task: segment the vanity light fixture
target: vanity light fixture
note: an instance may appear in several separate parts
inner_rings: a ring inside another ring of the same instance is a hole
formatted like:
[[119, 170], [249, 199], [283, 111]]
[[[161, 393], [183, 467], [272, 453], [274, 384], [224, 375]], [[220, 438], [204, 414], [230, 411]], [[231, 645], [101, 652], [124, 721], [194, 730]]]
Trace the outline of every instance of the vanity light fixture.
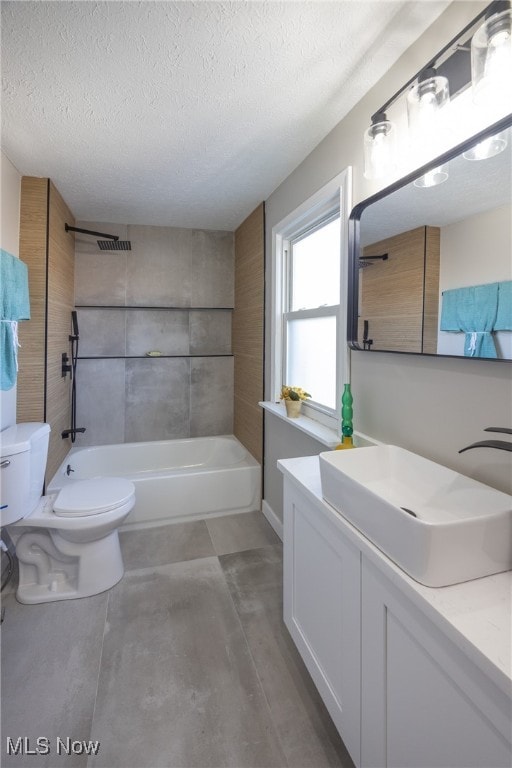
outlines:
[[[407, 110], [411, 144], [416, 159], [420, 166], [432, 158], [442, 153], [446, 139], [446, 108], [449, 103], [449, 83], [447, 77], [439, 76], [433, 67], [429, 67], [419, 74], [417, 83], [407, 92]], [[431, 187], [446, 181], [448, 177], [448, 168], [446, 164], [433, 170], [414, 182], [417, 187]]]
[[494, 121], [512, 111], [512, 12], [511, 3], [507, 0], [500, 0], [488, 8], [485, 14], [485, 20], [472, 37], [471, 46], [471, 64], [473, 99], [476, 104], [486, 111], [491, 112]]
[[392, 174], [396, 163], [396, 154], [395, 145], [396, 129], [395, 124], [388, 120], [385, 112], [377, 112], [372, 118], [370, 127], [365, 131], [364, 140], [364, 155], [365, 165], [364, 176], [368, 179], [379, 179], [388, 176]]
[[[483, 111], [479, 120], [488, 126], [512, 110], [512, 19], [511, 0], [494, 0], [468, 24], [418, 72], [412, 77], [372, 115], [370, 127], [364, 133], [365, 178], [376, 180], [383, 179], [390, 180], [398, 166], [396, 151], [396, 127], [387, 117], [388, 109], [407, 92], [407, 108], [410, 143], [418, 166], [449, 150], [450, 141], [455, 145], [459, 139], [449, 136], [449, 131], [458, 127], [448, 125], [450, 112], [449, 101], [460, 94], [472, 83], [474, 102], [482, 104]], [[500, 134], [483, 142], [465, 155], [470, 160], [479, 160], [496, 155], [506, 147], [506, 138]], [[448, 178], [448, 168], [440, 166], [416, 181], [417, 186], [435, 186]], [[459, 125], [472, 125], [473, 117], [468, 114], [468, 122], [464, 121]]]
[[[493, 122], [506, 114], [512, 112], [512, 8], [509, 0], [499, 0], [487, 9], [484, 22], [477, 30], [471, 39], [471, 61], [473, 101], [478, 108], [487, 115], [492, 115]], [[506, 133], [500, 133], [483, 141], [464, 154], [467, 160], [483, 160], [497, 155], [507, 147]]]

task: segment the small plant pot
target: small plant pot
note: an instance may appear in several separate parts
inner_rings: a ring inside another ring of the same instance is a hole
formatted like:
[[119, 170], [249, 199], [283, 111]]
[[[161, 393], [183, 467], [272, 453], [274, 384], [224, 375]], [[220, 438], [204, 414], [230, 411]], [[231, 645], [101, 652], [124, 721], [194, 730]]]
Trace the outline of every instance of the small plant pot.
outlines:
[[296, 418], [300, 416], [301, 412], [302, 404], [301, 400], [296, 401], [292, 400], [285, 400], [286, 411], [289, 418]]

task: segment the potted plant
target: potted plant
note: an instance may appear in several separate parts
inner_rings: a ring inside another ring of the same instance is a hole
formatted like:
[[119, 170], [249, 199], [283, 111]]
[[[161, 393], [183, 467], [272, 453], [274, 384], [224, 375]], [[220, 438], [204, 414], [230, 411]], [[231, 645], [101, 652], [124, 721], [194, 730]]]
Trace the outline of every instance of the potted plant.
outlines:
[[283, 385], [281, 389], [281, 400], [284, 400], [288, 418], [297, 418], [301, 412], [302, 401], [303, 401], [311, 397], [311, 395], [301, 388], [293, 386]]

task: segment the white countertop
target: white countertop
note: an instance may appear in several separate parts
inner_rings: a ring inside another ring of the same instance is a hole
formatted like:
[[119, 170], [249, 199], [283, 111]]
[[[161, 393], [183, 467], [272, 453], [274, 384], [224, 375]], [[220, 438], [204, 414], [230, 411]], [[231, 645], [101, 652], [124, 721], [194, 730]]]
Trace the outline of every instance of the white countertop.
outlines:
[[416, 582], [390, 560], [349, 522], [322, 498], [319, 462], [318, 456], [279, 460], [278, 465], [285, 476], [298, 485], [315, 505], [321, 505], [321, 511], [335, 521], [344, 531], [349, 539], [356, 542], [365, 555], [378, 566], [388, 579], [427, 615], [446, 634], [507, 694], [511, 695], [512, 671], [512, 571], [442, 588], [430, 588]]

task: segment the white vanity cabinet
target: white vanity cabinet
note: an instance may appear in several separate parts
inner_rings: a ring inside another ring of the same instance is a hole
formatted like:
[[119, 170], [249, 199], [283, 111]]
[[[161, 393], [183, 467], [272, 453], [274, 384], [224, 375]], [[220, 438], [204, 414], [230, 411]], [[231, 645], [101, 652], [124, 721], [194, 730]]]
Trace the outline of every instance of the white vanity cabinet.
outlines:
[[337, 527], [327, 518], [288, 481], [284, 484], [284, 621], [322, 697], [324, 702], [354, 761], [359, 764], [360, 736], [360, 655], [361, 649], [360, 626], [361, 615], [360, 584], [360, 551], [343, 537]]
[[363, 556], [362, 563], [361, 746], [361, 765], [370, 768], [509, 768], [512, 764], [510, 698], [496, 687], [442, 632], [385, 577], [380, 569]]
[[[429, 589], [415, 583], [393, 565], [331, 507], [323, 501], [313, 458], [279, 462], [284, 474], [284, 617], [288, 628], [356, 765], [366, 768], [512, 768], [512, 691], [509, 678], [501, 672], [470, 643], [454, 629], [461, 622], [476, 627], [477, 636], [486, 636], [487, 647], [492, 648], [492, 620], [498, 616], [501, 650], [493, 655], [511, 658], [510, 635], [509, 574], [439, 589]], [[487, 607], [486, 587], [490, 601], [497, 604], [496, 587], [504, 610]], [[297, 480], [304, 472], [305, 486]], [[466, 622], [474, 612], [474, 622]]]

